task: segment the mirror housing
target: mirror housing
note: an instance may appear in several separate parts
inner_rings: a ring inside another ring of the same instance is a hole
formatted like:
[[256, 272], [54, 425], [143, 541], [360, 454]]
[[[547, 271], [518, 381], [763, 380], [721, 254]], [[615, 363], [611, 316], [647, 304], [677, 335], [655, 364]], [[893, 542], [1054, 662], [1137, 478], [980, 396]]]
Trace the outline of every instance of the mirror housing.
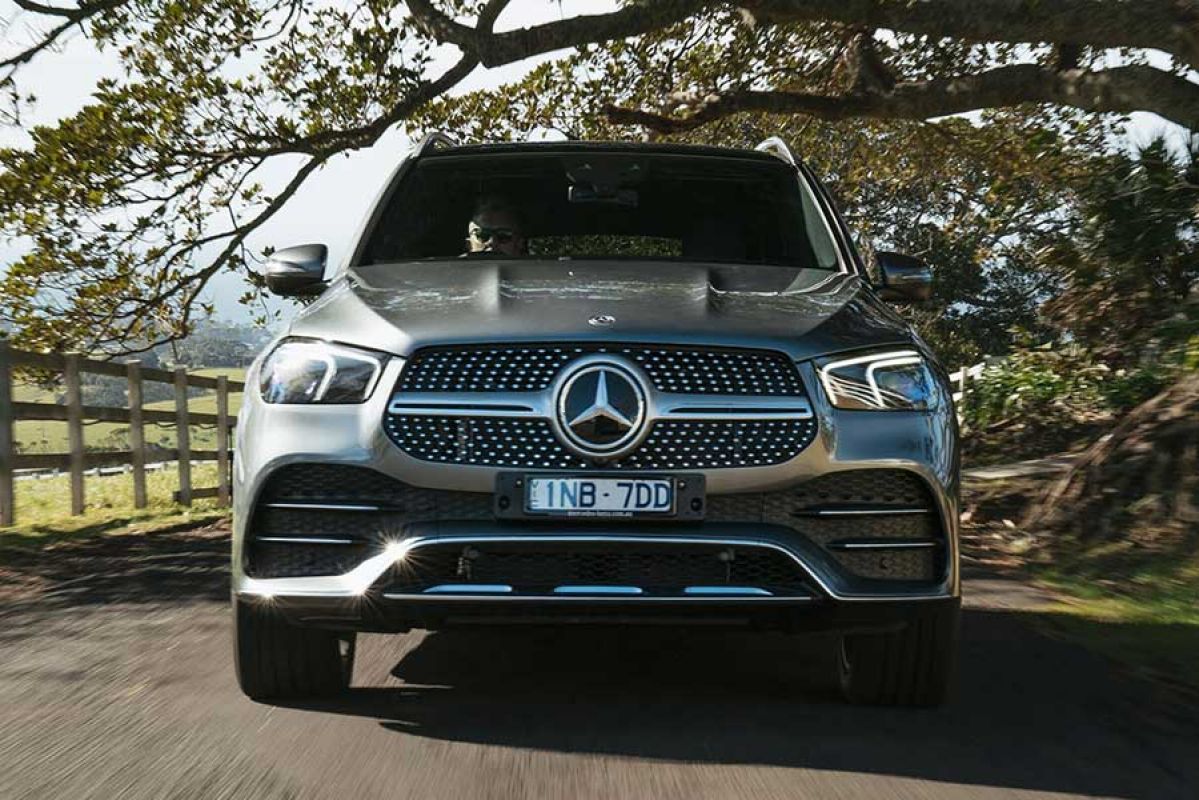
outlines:
[[307, 244], [282, 249], [274, 252], [266, 262], [263, 273], [266, 285], [272, 293], [287, 297], [309, 297], [321, 294], [328, 285], [324, 278], [328, 249], [324, 244]]
[[930, 267], [920, 259], [895, 252], [877, 251], [876, 256], [881, 275], [881, 286], [879, 294], [883, 299], [895, 302], [918, 302], [928, 300], [931, 295], [932, 285], [932, 273]]

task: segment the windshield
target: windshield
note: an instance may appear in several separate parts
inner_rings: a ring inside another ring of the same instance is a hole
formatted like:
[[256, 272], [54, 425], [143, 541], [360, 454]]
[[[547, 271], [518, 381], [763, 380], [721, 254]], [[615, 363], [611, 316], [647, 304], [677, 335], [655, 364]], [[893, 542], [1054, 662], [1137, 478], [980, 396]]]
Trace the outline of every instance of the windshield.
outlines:
[[819, 208], [793, 168], [781, 162], [732, 157], [601, 153], [521, 153], [446, 155], [424, 158], [403, 178], [374, 227], [362, 259], [362, 264], [475, 256], [544, 259], [656, 259], [777, 265], [838, 270], [837, 252]]

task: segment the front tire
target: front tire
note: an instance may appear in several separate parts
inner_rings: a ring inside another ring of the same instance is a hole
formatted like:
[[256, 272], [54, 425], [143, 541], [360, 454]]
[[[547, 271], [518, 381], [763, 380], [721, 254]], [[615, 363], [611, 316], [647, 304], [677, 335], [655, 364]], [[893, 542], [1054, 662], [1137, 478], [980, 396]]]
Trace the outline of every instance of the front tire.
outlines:
[[234, 642], [236, 675], [242, 692], [254, 700], [295, 700], [333, 695], [349, 689], [355, 651], [355, 634], [341, 634], [324, 630], [303, 628], [289, 624], [269, 605], [251, 603], [237, 597], [234, 601]]
[[848, 701], [855, 704], [922, 707], [939, 706], [945, 702], [955, 672], [960, 624], [960, 606], [955, 602], [918, 614], [901, 630], [886, 633], [845, 635], [841, 638], [838, 662], [842, 693]]

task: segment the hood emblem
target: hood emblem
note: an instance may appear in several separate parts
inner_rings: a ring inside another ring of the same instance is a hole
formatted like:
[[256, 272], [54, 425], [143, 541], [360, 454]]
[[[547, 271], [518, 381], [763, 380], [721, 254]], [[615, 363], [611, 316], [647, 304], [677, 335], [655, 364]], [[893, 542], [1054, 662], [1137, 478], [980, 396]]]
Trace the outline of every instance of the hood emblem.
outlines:
[[636, 374], [619, 363], [604, 360], [584, 362], [569, 374], [559, 390], [557, 406], [557, 426], [568, 447], [579, 455], [596, 458], [614, 458], [628, 451], [636, 444], [643, 429], [646, 415], [645, 388]]
[[616, 320], [615, 316], [604, 314], [599, 314], [589, 318], [588, 323], [593, 326], [600, 327], [608, 327], [614, 324]]

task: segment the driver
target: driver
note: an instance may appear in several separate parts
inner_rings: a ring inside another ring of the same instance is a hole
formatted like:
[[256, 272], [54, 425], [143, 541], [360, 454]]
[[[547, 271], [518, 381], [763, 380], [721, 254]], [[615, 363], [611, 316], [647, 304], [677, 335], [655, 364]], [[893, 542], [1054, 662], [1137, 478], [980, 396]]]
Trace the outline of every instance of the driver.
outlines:
[[519, 216], [512, 205], [503, 198], [490, 197], [480, 200], [468, 224], [467, 237], [468, 253], [497, 253], [512, 256], [526, 255], [526, 242], [522, 232]]

